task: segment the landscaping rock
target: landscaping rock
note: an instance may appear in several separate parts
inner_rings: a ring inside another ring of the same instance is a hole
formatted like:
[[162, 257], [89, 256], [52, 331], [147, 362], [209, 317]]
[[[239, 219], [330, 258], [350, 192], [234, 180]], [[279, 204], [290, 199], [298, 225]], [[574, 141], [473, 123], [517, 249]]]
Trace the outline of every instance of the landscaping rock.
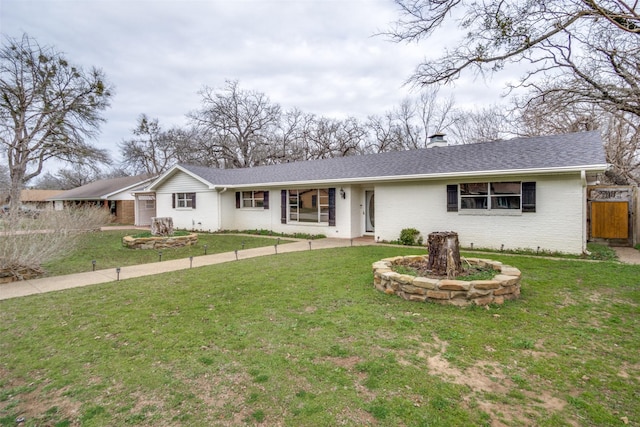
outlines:
[[493, 269], [497, 273], [491, 280], [475, 280], [469, 281], [431, 278], [397, 273], [392, 270], [394, 265], [404, 265], [408, 262], [415, 262], [420, 258], [415, 256], [407, 257], [398, 256], [373, 263], [372, 267], [374, 275], [374, 288], [389, 295], [394, 294], [408, 301], [425, 302], [432, 302], [465, 307], [471, 304], [482, 306], [490, 304], [503, 304], [505, 300], [512, 300], [520, 297], [520, 283], [522, 274], [519, 269], [493, 260], [472, 258], [465, 260], [469, 265]]

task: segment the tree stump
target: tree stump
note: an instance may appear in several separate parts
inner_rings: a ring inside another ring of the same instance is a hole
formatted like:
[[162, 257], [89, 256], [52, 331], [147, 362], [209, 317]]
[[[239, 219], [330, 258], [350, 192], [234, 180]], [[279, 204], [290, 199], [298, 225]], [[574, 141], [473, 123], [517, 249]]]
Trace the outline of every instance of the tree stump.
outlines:
[[432, 271], [432, 274], [440, 276], [446, 276], [449, 278], [454, 278], [462, 272], [462, 264], [461, 264], [458, 234], [454, 232], [435, 232], [429, 234], [427, 245], [429, 254], [427, 268]]
[[154, 236], [168, 236], [173, 235], [173, 222], [172, 217], [151, 217], [151, 234]]

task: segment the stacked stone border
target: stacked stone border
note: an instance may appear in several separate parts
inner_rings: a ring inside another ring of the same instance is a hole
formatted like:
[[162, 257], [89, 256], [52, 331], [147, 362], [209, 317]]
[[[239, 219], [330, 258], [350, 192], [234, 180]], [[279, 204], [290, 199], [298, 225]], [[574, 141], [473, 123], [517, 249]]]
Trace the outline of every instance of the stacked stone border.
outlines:
[[157, 249], [174, 248], [194, 245], [197, 244], [198, 238], [197, 233], [193, 233], [183, 236], [164, 236], [160, 237], [156, 236], [152, 237], [147, 237], [135, 238], [131, 236], [124, 236], [122, 240], [123, 246], [134, 249]]
[[406, 300], [420, 302], [430, 302], [460, 306], [468, 306], [474, 304], [480, 306], [485, 306], [491, 304], [503, 304], [505, 300], [517, 299], [520, 295], [520, 289], [521, 273], [519, 269], [490, 259], [468, 258], [463, 258], [463, 262], [482, 268], [491, 268], [497, 273], [492, 279], [467, 281], [447, 279], [438, 279], [401, 274], [393, 271], [393, 266], [407, 262], [428, 261], [428, 256], [399, 256], [391, 258], [386, 258], [376, 262], [372, 266], [374, 277], [374, 287], [381, 292], [397, 295]]

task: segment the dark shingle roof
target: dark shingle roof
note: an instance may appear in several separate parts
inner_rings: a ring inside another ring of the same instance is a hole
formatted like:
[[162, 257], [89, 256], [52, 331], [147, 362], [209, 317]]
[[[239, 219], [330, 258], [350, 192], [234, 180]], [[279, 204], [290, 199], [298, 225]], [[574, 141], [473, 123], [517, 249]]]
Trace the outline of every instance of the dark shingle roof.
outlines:
[[61, 194], [64, 190], [51, 190], [29, 189], [23, 189], [20, 194], [20, 202], [42, 202], [46, 201], [55, 196]]
[[465, 145], [439, 147], [319, 160], [288, 163], [243, 169], [233, 169], [227, 170], [187, 165], [180, 166], [215, 186], [238, 186], [254, 184], [293, 183], [320, 181], [390, 179], [414, 176], [433, 176], [454, 174], [487, 173], [502, 171], [526, 171], [588, 167], [598, 169], [605, 169], [606, 163], [602, 141], [598, 132], [584, 132], [552, 136], [522, 138]]
[[48, 199], [49, 200], [99, 200], [103, 199], [107, 196], [117, 192], [131, 188], [137, 185], [150, 180], [153, 176], [146, 174], [135, 176], [100, 180], [69, 190]]

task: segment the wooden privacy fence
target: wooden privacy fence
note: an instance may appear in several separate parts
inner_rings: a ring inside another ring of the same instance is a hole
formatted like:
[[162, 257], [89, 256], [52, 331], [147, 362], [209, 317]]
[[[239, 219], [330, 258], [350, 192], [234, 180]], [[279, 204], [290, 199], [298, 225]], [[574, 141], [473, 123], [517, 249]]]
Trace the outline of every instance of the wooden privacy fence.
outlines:
[[637, 202], [637, 188], [629, 186], [594, 186], [587, 189], [589, 240], [600, 239], [606, 239], [612, 243], [633, 245], [635, 241]]

